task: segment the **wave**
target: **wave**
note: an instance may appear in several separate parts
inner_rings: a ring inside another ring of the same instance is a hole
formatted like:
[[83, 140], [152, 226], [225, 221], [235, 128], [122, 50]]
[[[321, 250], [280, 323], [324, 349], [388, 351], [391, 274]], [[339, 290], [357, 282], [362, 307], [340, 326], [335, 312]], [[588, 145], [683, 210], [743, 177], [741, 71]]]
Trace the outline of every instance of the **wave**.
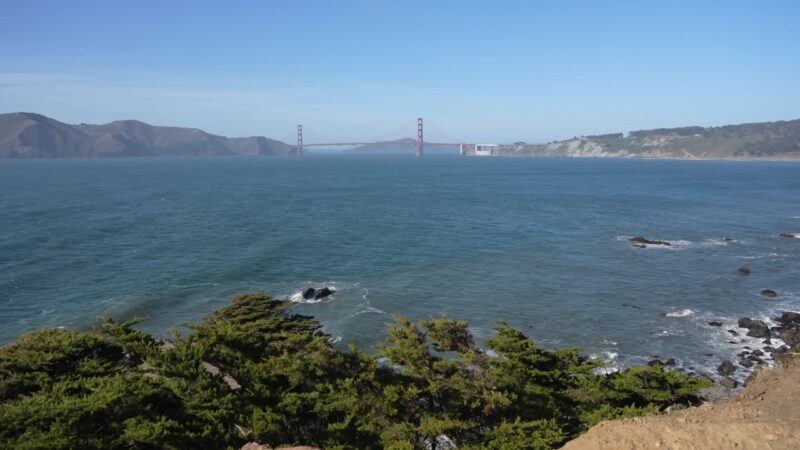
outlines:
[[[731, 361], [737, 369], [731, 376], [741, 384], [758, 368], [758, 364], [754, 364], [753, 367], [744, 367], [739, 364], [743, 352], [761, 351], [763, 355], [757, 356], [769, 367], [774, 367], [776, 363], [770, 352], [763, 350], [766, 346], [778, 348], [786, 344], [783, 340], [773, 335], [769, 338], [769, 343], [764, 343], [765, 339], [747, 336], [748, 329], [738, 327], [738, 318], [731, 316], [719, 316], [708, 313], [697, 315], [697, 325], [707, 332], [709, 345], [716, 350], [698, 365], [701, 373], [705, 373], [715, 379], [722, 378], [717, 372], [718, 365], [725, 360]], [[764, 321], [771, 328], [777, 325], [771, 317], [780, 315], [780, 311], [786, 310], [785, 305], [774, 305], [760, 314], [750, 315], [751, 318]], [[712, 320], [720, 322], [723, 326], [717, 327], [710, 327], [707, 322]]]
[[[669, 243], [672, 245], [644, 244], [639, 244], [643, 247], [635, 247], [631, 245], [632, 248], [641, 249], [648, 249], [671, 250], [673, 251], [678, 250], [684, 250], [696, 244], [691, 241], [685, 240], [674, 240], [658, 238], [658, 239]], [[619, 236], [615, 236], [615, 241], [621, 241], [630, 242], [630, 239], [634, 236], [628, 236], [623, 235]]]
[[739, 259], [754, 260], [768, 258], [780, 258], [789, 256], [790, 255], [776, 253], [771, 251], [770, 253], [742, 256], [736, 256], [735, 258]]
[[618, 352], [605, 351], [589, 354], [589, 360], [602, 361], [604, 365], [593, 370], [595, 374], [604, 375], [619, 372], [623, 368], [619, 365], [617, 360], [618, 356]]
[[703, 241], [703, 245], [712, 246], [725, 246], [740, 243], [740, 241], [732, 238], [722, 237], [724, 238], [713, 238], [707, 239]]
[[375, 314], [390, 315], [389, 313], [385, 311], [370, 305], [365, 305], [365, 307], [361, 310], [353, 314], [351, 317], [354, 317], [362, 314], [375, 313]]
[[693, 310], [686, 308], [688, 309], [677, 310], [679, 311], [673, 311], [665, 313], [666, 318], [667, 317], [686, 317], [694, 314]]
[[187, 289], [201, 287], [216, 287], [220, 285], [220, 283], [210, 282], [203, 282], [205, 283], [183, 284], [171, 284], [170, 287], [177, 289]]

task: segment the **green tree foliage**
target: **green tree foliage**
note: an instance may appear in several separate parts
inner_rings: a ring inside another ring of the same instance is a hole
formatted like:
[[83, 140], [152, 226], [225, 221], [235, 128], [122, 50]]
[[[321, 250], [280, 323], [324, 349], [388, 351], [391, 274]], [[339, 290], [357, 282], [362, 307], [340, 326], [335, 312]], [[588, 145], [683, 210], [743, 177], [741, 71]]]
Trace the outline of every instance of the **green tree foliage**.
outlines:
[[275, 445], [304, 444], [328, 448], [445, 449], [449, 448], [542, 449], [556, 448], [597, 421], [657, 411], [671, 404], [697, 403], [694, 393], [707, 382], [659, 367], [631, 368], [608, 376], [595, 373], [599, 365], [582, 357], [576, 349], [546, 350], [519, 331], [501, 322], [486, 345], [492, 353], [478, 347], [464, 322], [443, 317], [414, 323], [399, 316], [389, 328], [387, 341], [371, 356], [351, 346], [348, 351], [337, 350], [313, 318], [291, 313], [290, 304], [261, 294], [239, 296], [183, 335], [176, 332], [171, 343], [162, 342], [134, 328], [137, 320], [121, 323], [108, 319], [89, 332], [44, 329], [24, 336], [13, 344], [0, 348], [0, 448], [171, 449], [191, 448], [204, 449], [236, 448], [251, 440]]

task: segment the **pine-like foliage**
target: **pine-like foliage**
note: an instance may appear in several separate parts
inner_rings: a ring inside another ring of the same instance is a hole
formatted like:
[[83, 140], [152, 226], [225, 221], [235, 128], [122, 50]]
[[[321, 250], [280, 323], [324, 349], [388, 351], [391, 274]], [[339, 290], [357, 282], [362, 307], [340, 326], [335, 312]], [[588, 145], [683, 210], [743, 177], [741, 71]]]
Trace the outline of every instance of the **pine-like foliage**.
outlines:
[[387, 342], [368, 355], [351, 346], [348, 351], [337, 350], [313, 318], [290, 313], [290, 304], [261, 294], [239, 296], [183, 335], [176, 333], [169, 344], [134, 329], [136, 321], [120, 323], [107, 319], [90, 332], [45, 329], [21, 337], [16, 343], [0, 348], [0, 448], [46, 449], [210, 449], [237, 448], [249, 440], [276, 445], [303, 444], [329, 448], [445, 449], [449, 448], [546, 449], [557, 447], [600, 420], [655, 412], [669, 405], [697, 403], [694, 393], [708, 382], [658, 367], [631, 368], [611, 375], [596, 374], [597, 364], [582, 357], [576, 349], [545, 350], [520, 331], [501, 323], [486, 344], [494, 353], [478, 348], [465, 323], [444, 317], [414, 323], [399, 316], [389, 328]]

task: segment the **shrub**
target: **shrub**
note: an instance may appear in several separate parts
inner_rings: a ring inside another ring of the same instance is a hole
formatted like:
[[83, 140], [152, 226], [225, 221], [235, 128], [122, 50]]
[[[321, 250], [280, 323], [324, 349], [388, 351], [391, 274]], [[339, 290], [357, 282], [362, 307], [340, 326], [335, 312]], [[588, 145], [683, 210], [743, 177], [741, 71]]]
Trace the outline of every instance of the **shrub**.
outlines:
[[695, 392], [708, 383], [661, 367], [630, 368], [612, 375], [596, 374], [597, 364], [581, 356], [577, 349], [546, 350], [520, 331], [501, 322], [486, 345], [499, 356], [491, 357], [475, 344], [465, 322], [442, 317], [413, 323], [401, 316], [389, 327], [387, 341], [371, 356], [351, 346], [346, 352], [335, 349], [314, 318], [291, 313], [290, 304], [259, 293], [235, 297], [231, 304], [213, 313], [202, 323], [189, 326], [187, 335], [176, 333], [170, 346], [134, 328], [138, 320], [120, 323], [107, 319], [90, 332], [41, 330], [22, 337], [14, 344], [0, 348], [0, 448], [113, 448], [119, 449], [176, 448], [237, 448], [250, 439], [274, 445], [304, 444], [330, 448], [450, 448], [545, 449], [557, 447], [600, 420], [650, 413], [673, 403], [696, 404]]

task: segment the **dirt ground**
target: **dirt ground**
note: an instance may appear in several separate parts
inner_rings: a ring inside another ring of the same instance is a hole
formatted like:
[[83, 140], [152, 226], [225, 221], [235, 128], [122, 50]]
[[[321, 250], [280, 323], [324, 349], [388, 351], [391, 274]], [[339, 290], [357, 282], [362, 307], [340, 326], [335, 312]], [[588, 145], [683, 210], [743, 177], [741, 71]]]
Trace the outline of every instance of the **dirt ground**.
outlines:
[[586, 434], [566, 444], [563, 450], [613, 449], [618, 450], [665, 449], [800, 449], [800, 365], [789, 368], [763, 370], [745, 389], [741, 396], [715, 404], [707, 404], [667, 414], [614, 421], [603, 422], [590, 429]]

